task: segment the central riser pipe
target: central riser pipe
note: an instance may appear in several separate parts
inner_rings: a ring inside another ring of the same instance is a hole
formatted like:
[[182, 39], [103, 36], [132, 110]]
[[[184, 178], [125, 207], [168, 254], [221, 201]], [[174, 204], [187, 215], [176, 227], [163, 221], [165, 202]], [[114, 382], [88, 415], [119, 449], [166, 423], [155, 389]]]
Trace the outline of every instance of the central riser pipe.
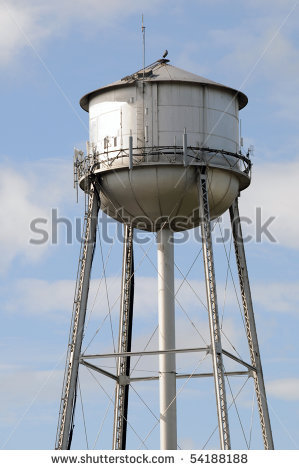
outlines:
[[[158, 299], [159, 321], [159, 349], [164, 350], [175, 349], [175, 316], [174, 293], [174, 246], [172, 241], [173, 233], [168, 229], [162, 229], [157, 233], [158, 253]], [[159, 357], [159, 368], [160, 374], [159, 378], [160, 398], [160, 449], [165, 450], [177, 450], [177, 428], [176, 405], [176, 364], [175, 353], [172, 354], [161, 354]]]

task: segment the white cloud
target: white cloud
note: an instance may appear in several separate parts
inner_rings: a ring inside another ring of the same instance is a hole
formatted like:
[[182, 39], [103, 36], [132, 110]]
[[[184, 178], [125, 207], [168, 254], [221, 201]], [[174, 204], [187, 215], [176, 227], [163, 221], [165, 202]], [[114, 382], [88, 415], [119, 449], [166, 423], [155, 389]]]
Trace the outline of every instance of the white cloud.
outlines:
[[[222, 52], [222, 56], [221, 63], [225, 70], [229, 71], [232, 65], [236, 66], [231, 71], [232, 74], [239, 76], [240, 72], [243, 73], [243, 79], [247, 75], [251, 77], [263, 75], [269, 79], [274, 78], [282, 78], [286, 79], [285, 69], [281, 67], [282, 62], [289, 70], [289, 67], [297, 67], [292, 60], [298, 52], [292, 39], [293, 21], [296, 17], [296, 11], [291, 11], [294, 4], [290, 5], [284, 5], [283, 11], [274, 7], [270, 11], [264, 1], [265, 11], [261, 9], [263, 2], [258, 2], [255, 13], [244, 17], [242, 22], [233, 28], [211, 29], [209, 33], [209, 38], [215, 48], [221, 44]], [[250, 8], [249, 3], [246, 7]]]
[[[71, 312], [74, 295], [75, 281], [71, 280], [63, 280], [49, 281], [47, 280], [26, 278], [15, 281], [13, 288], [16, 295], [12, 297], [5, 303], [4, 307], [6, 312], [15, 313], [26, 315], [52, 315], [55, 311], [56, 318], [63, 312]], [[152, 278], [138, 278], [135, 299], [135, 306], [139, 316], [144, 318], [158, 311], [156, 307], [157, 303], [156, 296], [152, 294], [155, 292], [156, 279]], [[89, 301], [89, 309], [93, 310], [96, 317], [105, 315], [108, 311], [106, 301], [106, 289], [104, 279], [92, 279], [90, 284]], [[110, 305], [113, 315], [118, 315], [119, 311], [120, 287], [121, 277], [107, 277], [107, 285]]]
[[5, 229], [1, 231], [0, 237], [1, 267], [3, 273], [16, 256], [21, 253], [27, 257], [33, 259], [40, 256], [42, 248], [36, 249], [29, 245], [30, 233], [30, 221], [37, 217], [46, 217], [46, 211], [39, 203], [38, 198], [31, 197], [30, 183], [26, 181], [25, 177], [9, 168], [2, 168], [0, 175], [0, 198], [2, 202], [0, 210], [0, 216], [4, 224]]
[[[44, 279], [24, 278], [2, 287], [3, 305], [4, 312], [8, 315], [37, 316], [60, 323], [69, 322], [72, 310], [75, 284], [74, 280], [68, 280], [64, 279], [52, 281]], [[203, 341], [187, 319], [187, 315], [209, 344], [209, 334], [207, 325], [206, 294], [204, 281], [199, 281], [192, 279], [185, 282], [178, 292], [176, 306], [177, 321], [183, 319], [186, 324], [181, 333], [181, 327], [177, 326], [177, 345], [184, 344], [184, 339], [188, 336], [190, 344], [197, 345]], [[283, 213], [284, 209], [291, 212], [291, 207], [282, 205], [279, 212], [280, 201], [276, 189], [280, 181], [281, 166], [277, 164], [263, 165], [257, 184], [250, 192], [247, 199], [241, 198], [241, 214], [253, 217], [250, 211], [252, 207], [260, 205], [263, 210], [263, 219], [272, 214], [272, 203], [276, 208], [276, 214], [279, 218], [284, 217], [289, 224], [288, 215]], [[298, 281], [291, 282], [251, 282], [255, 307], [263, 311], [298, 316], [299, 290]], [[157, 278], [136, 275], [134, 314], [135, 321], [144, 332], [153, 325], [158, 323], [158, 311]], [[230, 280], [226, 290], [223, 280], [217, 280], [217, 286], [219, 313], [221, 318], [225, 298], [224, 333], [236, 348], [240, 347], [240, 337], [245, 336], [242, 326], [235, 293]], [[97, 321], [107, 315], [108, 309], [104, 280], [96, 279], [91, 280], [87, 318]], [[121, 280], [119, 276], [108, 277], [107, 283], [113, 326], [117, 338]], [[289, 246], [294, 239], [294, 246], [298, 248], [296, 221], [289, 228], [289, 233], [285, 233], [284, 228], [277, 224], [273, 224], [273, 234], [280, 242]], [[12, 245], [11, 250], [24, 249], [23, 242], [18, 246], [11, 231], [10, 238], [5, 245], [5, 251]], [[287, 172], [293, 180], [294, 187], [296, 178], [295, 169], [299, 172], [299, 164], [291, 165], [286, 165]], [[274, 174], [278, 181], [272, 183], [267, 174], [269, 168], [270, 174]], [[231, 348], [224, 336], [222, 345], [226, 350]], [[176, 279], [176, 292], [181, 284], [182, 280]], [[15, 295], [5, 298], [7, 289]], [[287, 192], [294, 191], [285, 182]], [[139, 346], [147, 342], [145, 336]], [[16, 255], [15, 251], [11, 251], [10, 255]], [[295, 202], [294, 194], [290, 199]], [[271, 171], [272, 166], [276, 171]], [[264, 190], [264, 181], [266, 186]]]
[[26, 2], [21, 5], [11, 1], [1, 2], [0, 9], [0, 63], [5, 65], [10, 62], [15, 55], [27, 44], [26, 35], [30, 33], [31, 40], [34, 41], [39, 40], [46, 35], [46, 30], [43, 30], [39, 22], [40, 9], [32, 3]]
[[[240, 200], [240, 215], [248, 217], [255, 222], [252, 224], [244, 223], [244, 232], [249, 233], [256, 239], [255, 232], [258, 226], [256, 214], [256, 208], [261, 208], [261, 216], [262, 226], [271, 216], [276, 219], [267, 226], [269, 231], [280, 245], [298, 249], [299, 247], [299, 240], [298, 236], [299, 228], [299, 219], [297, 215], [298, 188], [299, 168], [299, 158], [278, 163], [262, 163], [255, 162], [253, 157], [253, 175], [252, 182], [249, 188], [242, 193]], [[269, 241], [264, 233], [261, 238], [261, 241]]]
[[261, 283], [252, 285], [253, 296], [256, 304], [257, 303], [267, 310], [272, 312], [287, 313], [299, 317], [299, 282], [277, 283]]
[[[9, 289], [13, 289], [15, 295], [10, 297], [3, 302], [4, 310], [7, 314], [14, 315], [35, 316], [41, 316], [49, 320], [49, 318], [60, 321], [69, 321], [72, 310], [73, 302], [75, 291], [75, 280], [62, 280], [50, 281], [41, 279], [27, 278], [17, 280], [12, 284], [10, 284]], [[108, 312], [106, 300], [106, 290], [104, 281], [99, 279], [92, 279], [90, 285], [88, 311], [86, 316], [89, 316], [91, 309], [95, 318], [104, 317]], [[119, 304], [120, 292], [119, 288], [120, 282], [120, 278], [112, 277], [107, 279], [107, 283], [109, 299], [112, 315], [116, 316], [119, 312]], [[136, 300], [140, 306], [142, 300], [138, 295]], [[7, 288], [2, 287], [2, 297]]]
[[[201, 58], [206, 47], [222, 56], [217, 60], [213, 59], [214, 70], [221, 70], [222, 75], [228, 74], [227, 81], [238, 88], [243, 82], [253, 78], [267, 80], [269, 84], [268, 98], [276, 104], [281, 115], [288, 118], [297, 118], [297, 107], [294, 103], [294, 97], [298, 88], [298, 61], [299, 53], [291, 39], [287, 35], [285, 29], [291, 25], [293, 14], [291, 14], [284, 28], [278, 31], [283, 19], [291, 9], [293, 2], [272, 1], [269, 9], [269, 1], [251, 2], [251, 5], [246, 5], [246, 9], [256, 10], [256, 15], [245, 16], [241, 25], [233, 28], [208, 30], [207, 39], [201, 38], [200, 43], [185, 42], [178, 58], [178, 64], [203, 74], [211, 68], [202, 62], [199, 70], [195, 59], [197, 55]], [[81, 34], [84, 30], [89, 34], [96, 30], [111, 27], [137, 11], [155, 13], [167, 0], [154, 0], [150, 2], [143, 0], [127, 0], [125, 7], [122, 0], [78, 0], [74, 2], [70, 0], [55, 0], [51, 2], [8, 0], [0, 8], [0, 64], [9, 64], [21, 50], [32, 46], [38, 51], [40, 46], [44, 41], [68, 34], [70, 28], [79, 28]], [[174, 2], [173, 7], [181, 7], [180, 2]], [[254, 67], [258, 60], [258, 66]]]
[[191, 437], [182, 437], [180, 441], [180, 445], [181, 449], [185, 450], [192, 449], [196, 449], [197, 447], [195, 442], [193, 438]]
[[38, 226], [50, 230], [51, 209], [56, 206], [65, 207], [71, 201], [71, 185], [66, 184], [71, 174], [71, 167], [58, 159], [53, 160], [34, 163], [28, 165], [24, 164], [15, 168], [6, 162], [2, 163], [0, 169], [0, 197], [1, 203], [0, 216], [5, 228], [0, 233], [0, 247], [1, 265], [0, 272], [4, 273], [18, 255], [28, 261], [33, 262], [38, 260], [45, 252], [50, 244], [31, 244], [30, 239], [40, 240], [41, 234], [33, 234], [30, 225], [34, 219], [41, 218], [47, 220], [46, 224]]
[[[122, 0], [76, 0], [54, 0], [48, 2], [37, 0], [5, 0], [0, 7], [0, 64], [8, 65], [20, 51], [27, 47], [32, 47], [37, 50], [43, 41], [67, 34], [70, 27], [75, 25], [80, 29], [89, 33], [95, 29], [109, 28], [114, 23], [119, 21], [137, 11], [152, 11], [166, 0], [153, 0], [149, 3], [145, 0], [126, 0], [125, 6]], [[92, 22], [92, 28], [89, 27]]]
[[49, 314], [65, 312], [66, 314], [71, 311], [74, 292], [75, 282], [68, 280], [56, 281], [52, 282], [39, 279], [23, 279], [16, 282], [14, 287], [16, 295], [11, 297], [4, 305], [5, 310], [9, 313], [21, 312], [26, 315], [42, 315]]
[[267, 393], [272, 396], [283, 400], [290, 401], [299, 401], [299, 378], [287, 378], [285, 379], [280, 379], [271, 381], [267, 383]]
[[250, 10], [250, 15], [244, 15], [241, 23], [236, 26], [209, 30], [206, 39], [201, 40], [201, 48], [205, 44], [216, 57], [211, 65], [214, 69], [209, 73], [218, 75], [218, 80], [223, 81], [236, 88], [240, 88], [244, 91], [250, 90], [250, 86], [254, 86], [254, 92], [258, 99], [262, 99], [263, 105], [274, 105], [276, 109], [275, 116], [298, 121], [298, 115], [297, 110], [298, 106], [297, 93], [299, 82], [298, 76], [299, 68], [299, 51], [296, 42], [296, 21], [298, 6], [293, 12], [294, 2], [274, 2], [265, 0], [264, 2], [249, 2], [245, 8]]
[[54, 403], [58, 403], [60, 395], [63, 376], [63, 371], [47, 370], [40, 371], [30, 370], [17, 370], [13, 372], [1, 374], [1, 385], [0, 394], [1, 400], [5, 405], [2, 410], [2, 423], [11, 424], [17, 424], [22, 417], [22, 415], [28, 419], [28, 416], [32, 415], [32, 408], [35, 415], [36, 411], [36, 406], [39, 406]]
[[[46, 315], [56, 319], [61, 318], [61, 313], [66, 313], [67, 317], [72, 308], [75, 285], [75, 280], [60, 280], [52, 281], [26, 278], [17, 280], [8, 288], [16, 294], [3, 303], [4, 311], [7, 313], [27, 316]], [[268, 311], [298, 315], [299, 291], [298, 282], [252, 282], [251, 285], [255, 304]], [[183, 319], [188, 322], [187, 315], [199, 331], [208, 338], [209, 334], [205, 324], [207, 318], [207, 311], [194, 292], [206, 303], [205, 295], [205, 286], [203, 281], [189, 280], [189, 285], [186, 282], [177, 295], [176, 310], [178, 319]], [[157, 279], [152, 277], [136, 277], [134, 307], [136, 319], [141, 319], [146, 327], [153, 320], [158, 321], [158, 306]], [[106, 315], [108, 311], [106, 300], [106, 287], [103, 279], [91, 279], [88, 309], [88, 317], [91, 311], [95, 318], [100, 318]], [[121, 277], [106, 277], [110, 307], [113, 318], [118, 318], [119, 310]], [[238, 336], [234, 337], [231, 313], [239, 311], [234, 289], [227, 289], [225, 302], [226, 306], [230, 311], [230, 315], [224, 314], [224, 330], [232, 340], [237, 342]], [[219, 311], [221, 318], [225, 288], [224, 283], [218, 281], [217, 286]], [[181, 281], [176, 279], [176, 289], [180, 286]]]
[[[49, 281], [47, 280], [27, 278], [16, 280], [13, 288], [16, 293], [15, 297], [9, 300], [9, 304], [6, 308], [12, 312], [18, 312], [22, 311], [23, 314], [49, 313], [53, 311], [61, 312], [71, 307], [74, 291], [74, 281], [70, 280], [63, 280]], [[155, 315], [158, 319], [158, 306], [157, 279], [153, 277], [148, 277], [136, 276], [135, 281], [135, 294], [134, 301], [135, 309], [139, 317], [146, 319]], [[181, 288], [177, 296], [178, 302], [176, 305], [177, 310], [181, 311], [180, 305], [187, 311], [199, 307], [201, 312], [205, 312], [205, 309], [194, 293], [195, 291], [205, 304], [205, 286], [203, 282], [195, 281], [189, 281], [190, 287], [186, 282]], [[94, 308], [95, 312], [101, 307], [106, 311], [106, 289], [104, 279], [92, 279], [90, 284], [89, 303], [89, 308]], [[121, 278], [115, 276], [106, 278], [110, 306], [118, 316], [120, 292]], [[221, 299], [223, 297], [224, 287], [220, 282], [218, 286]], [[234, 299], [232, 295], [228, 295], [226, 299], [227, 304], [233, 303]], [[176, 279], [176, 290], [179, 287], [182, 281]], [[20, 311], [21, 304], [23, 306]]]
[[[49, 319], [60, 322], [69, 322], [73, 303], [75, 282], [70, 280], [49, 281], [38, 279], [20, 279], [8, 287], [15, 293], [10, 298], [3, 301], [4, 312], [8, 315], [36, 316], [41, 317], [49, 321]], [[176, 303], [176, 344], [178, 348], [186, 347], [186, 340], [189, 347], [203, 347], [210, 344], [209, 334], [208, 317], [205, 309], [186, 283], [179, 293], [179, 301], [185, 312]], [[135, 350], [143, 349], [148, 340], [152, 330], [158, 323], [157, 296], [157, 278], [147, 277], [136, 277], [136, 284], [134, 304], [134, 323], [137, 327], [136, 334], [133, 339]], [[89, 301], [87, 313], [87, 324], [89, 318], [96, 321], [97, 326], [107, 315], [109, 311], [106, 299], [106, 290], [104, 281], [99, 279], [91, 279]], [[236, 302], [233, 295], [228, 295], [225, 302], [230, 308], [230, 315], [225, 315], [223, 325], [223, 347], [231, 351], [231, 344], [239, 349], [241, 337], [245, 338], [244, 330], [239, 326], [240, 316], [232, 318], [232, 307]], [[107, 277], [107, 283], [110, 307], [115, 337], [117, 337], [120, 295], [120, 277]], [[199, 292], [205, 301], [205, 288], [203, 283], [192, 280], [190, 284], [195, 292]], [[109, 317], [105, 321], [109, 338], [103, 338], [105, 345], [110, 344], [110, 334]], [[155, 334], [150, 345], [151, 349], [158, 349], [158, 338]], [[86, 345], [94, 335], [94, 331], [87, 330]], [[218, 282], [219, 291], [224, 291], [224, 286]], [[176, 286], [180, 286], [180, 281], [176, 280]]]
[[[69, 323], [72, 309], [74, 290], [74, 281], [67, 280], [51, 281], [36, 279], [22, 279], [10, 286], [15, 295], [3, 302], [3, 309], [6, 314], [14, 315], [35, 316], [65, 324]], [[192, 347], [204, 347], [210, 344], [210, 337], [208, 321], [208, 315], [188, 286], [182, 289], [180, 300], [189, 317], [182, 313], [177, 305], [176, 332], [176, 348]], [[134, 308], [134, 320], [133, 351], [143, 350], [158, 323], [157, 302], [157, 282], [156, 278], [138, 278]], [[255, 306], [278, 313], [298, 314], [298, 286], [287, 283], [261, 283], [252, 285]], [[223, 348], [235, 354], [234, 347], [245, 361], [249, 361], [249, 356], [246, 335], [238, 313], [234, 315], [233, 305], [235, 301], [233, 295], [227, 297], [226, 303], [229, 308], [229, 315], [224, 316], [222, 343]], [[100, 279], [93, 279], [91, 283], [89, 307], [87, 314], [89, 320], [90, 308], [94, 307], [91, 319], [97, 321], [86, 329], [85, 348], [94, 336], [95, 332], [108, 312], [106, 301], [105, 285], [103, 281], [98, 291]], [[108, 278], [107, 282], [111, 306], [115, 305], [111, 311], [115, 338], [117, 338], [119, 311], [120, 281], [119, 277]], [[102, 351], [112, 351], [109, 318], [105, 319], [105, 325], [88, 348], [87, 354], [98, 352], [98, 344]], [[203, 357], [204, 353], [177, 355], [178, 372], [191, 373], [197, 364]], [[158, 357], [146, 356], [139, 361], [137, 369], [144, 375], [146, 370], [158, 373]], [[159, 349], [157, 330], [147, 347], [148, 351]], [[211, 371], [210, 355], [196, 372]], [[192, 287], [198, 292], [203, 286], [202, 282], [190, 280]], [[225, 358], [227, 370], [234, 370], [235, 366]], [[222, 283], [218, 283], [221, 292], [224, 288]], [[133, 358], [132, 364], [136, 364], [137, 358]], [[107, 366], [114, 365], [108, 361]], [[177, 286], [181, 282], [177, 280]]]

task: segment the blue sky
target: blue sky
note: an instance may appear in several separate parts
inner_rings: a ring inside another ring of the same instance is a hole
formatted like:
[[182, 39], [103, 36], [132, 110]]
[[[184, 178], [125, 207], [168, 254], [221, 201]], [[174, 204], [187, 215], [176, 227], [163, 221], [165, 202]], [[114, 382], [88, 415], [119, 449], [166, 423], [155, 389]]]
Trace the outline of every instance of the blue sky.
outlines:
[[[254, 237], [246, 249], [275, 445], [279, 449], [299, 449], [298, 301], [299, 297], [298, 179], [299, 175], [298, 130], [299, 47], [298, 26], [299, 6], [295, 0], [204, 1], [156, 0], [149, 1], [45, 0], [0, 1], [1, 164], [0, 187], [2, 229], [0, 233], [1, 274], [1, 334], [0, 395], [1, 399], [0, 442], [3, 449], [52, 449], [54, 445], [78, 257], [80, 247], [74, 236], [74, 221], [83, 215], [84, 198], [77, 204], [73, 188], [72, 159], [74, 146], [84, 149], [88, 134], [88, 116], [78, 105], [79, 98], [87, 92], [116, 80], [142, 67], [141, 13], [146, 27], [146, 62], [151, 63], [160, 57], [167, 47], [172, 64], [245, 92], [250, 101], [241, 113], [244, 147], [254, 146], [252, 185], [242, 195], [240, 202], [241, 213], [253, 221], [243, 230]], [[213, 388], [209, 380], [178, 382], [179, 444], [181, 448], [202, 448], [216, 425], [215, 407], [210, 395]], [[136, 301], [134, 331], [134, 348], [143, 348], [157, 325], [155, 250], [154, 237], [145, 247], [136, 247]], [[82, 370], [80, 377], [84, 413], [86, 417], [89, 447], [111, 448], [113, 407], [106, 394], [113, 396], [113, 383]], [[197, 334], [186, 316], [186, 311], [203, 335], [207, 334], [206, 315], [193, 290], [205, 300], [200, 257], [177, 296], [177, 343], [182, 348], [187, 337], [189, 344], [198, 344]], [[158, 413], [157, 383], [152, 382], [131, 390], [129, 448], [138, 448], [141, 440], [153, 429], [146, 442], [148, 448], [157, 448], [159, 437], [154, 415]], [[240, 315], [222, 244], [218, 243], [215, 248], [219, 304], [225, 332], [244, 357], [248, 357]], [[256, 408], [252, 416], [252, 382], [245, 385], [237, 400], [240, 415], [244, 421], [245, 439], [234, 406], [230, 408], [233, 448], [246, 448], [246, 440], [254, 448], [262, 448]], [[119, 282], [121, 269], [121, 244], [116, 240], [113, 245], [102, 241], [103, 258], [107, 261], [107, 281], [113, 331], [117, 338]], [[103, 281], [99, 288], [102, 271], [101, 253], [98, 249], [94, 268], [89, 309], [90, 320], [85, 339], [87, 345], [107, 312], [107, 299]], [[176, 283], [179, 288], [182, 270], [186, 274], [200, 248], [190, 234], [190, 243], [176, 247]], [[72, 221], [73, 243], [67, 243], [65, 229], [61, 224], [57, 244], [51, 243], [51, 214], [53, 210]], [[39, 217], [47, 219], [44, 227], [49, 233], [49, 242], [42, 245], [31, 244], [30, 221]], [[256, 208], [261, 208], [263, 221], [275, 217], [269, 228], [276, 242], [271, 242], [263, 235], [261, 242], [255, 240]], [[92, 351], [112, 349], [110, 326], [107, 321], [91, 346]], [[86, 447], [81, 404], [79, 406], [73, 446], [80, 449]], [[178, 368], [192, 372], [203, 357], [178, 358]], [[157, 361], [142, 360], [136, 368], [157, 371]], [[230, 385], [235, 396], [245, 381], [238, 379], [227, 386], [230, 403]], [[218, 438], [214, 433], [206, 448], [218, 448]], [[202, 362], [201, 370], [209, 370], [207, 359]], [[111, 234], [115, 232], [116, 224], [111, 223]], [[223, 225], [227, 226], [227, 216], [223, 216]]]

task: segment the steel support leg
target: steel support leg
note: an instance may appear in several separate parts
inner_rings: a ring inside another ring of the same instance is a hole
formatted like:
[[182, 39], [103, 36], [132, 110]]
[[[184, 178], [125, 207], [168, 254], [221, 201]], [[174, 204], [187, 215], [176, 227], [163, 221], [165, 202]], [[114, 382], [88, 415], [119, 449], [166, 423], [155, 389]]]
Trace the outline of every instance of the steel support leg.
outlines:
[[79, 364], [86, 312], [90, 280], [90, 276], [96, 239], [96, 235], [99, 205], [99, 197], [92, 185], [89, 197], [87, 213], [85, 215], [83, 238], [80, 257], [78, 274], [72, 319], [63, 387], [56, 441], [56, 449], [63, 450], [70, 448], [73, 428], [73, 419]]
[[[171, 239], [173, 235], [169, 229], [162, 229], [157, 233], [158, 251], [158, 300], [159, 322], [159, 349], [163, 351], [175, 349], [175, 317], [174, 294], [174, 247]], [[159, 376], [160, 410], [160, 450], [177, 450], [177, 428], [176, 405], [176, 364], [175, 353], [168, 354], [160, 354], [159, 359]]]
[[[133, 246], [133, 228], [129, 225], [124, 225], [124, 241], [123, 262], [122, 275], [121, 298], [119, 333], [118, 352], [131, 352], [131, 347], [133, 312], [134, 288], [134, 269]], [[117, 366], [117, 375], [118, 381], [116, 385], [115, 394], [114, 426], [113, 429], [113, 450], [126, 450], [126, 444], [127, 425], [128, 409], [129, 384], [130, 368], [130, 356], [119, 356]]]
[[209, 318], [210, 333], [211, 339], [211, 351], [212, 357], [216, 399], [220, 440], [221, 450], [230, 449], [230, 440], [228, 416], [225, 386], [224, 369], [223, 364], [221, 340], [221, 335], [219, 323], [216, 288], [211, 231], [209, 206], [208, 197], [206, 168], [202, 168], [198, 176], [199, 198], [199, 202], [201, 226], [203, 253], [207, 299]]
[[260, 355], [257, 335], [253, 308], [247, 267], [238, 206], [238, 199], [235, 200], [230, 208], [230, 214], [238, 272], [245, 320], [246, 331], [250, 353], [252, 366], [257, 370], [253, 374], [256, 394], [261, 425], [264, 444], [264, 449], [269, 450], [274, 449], [270, 420], [267, 402]]

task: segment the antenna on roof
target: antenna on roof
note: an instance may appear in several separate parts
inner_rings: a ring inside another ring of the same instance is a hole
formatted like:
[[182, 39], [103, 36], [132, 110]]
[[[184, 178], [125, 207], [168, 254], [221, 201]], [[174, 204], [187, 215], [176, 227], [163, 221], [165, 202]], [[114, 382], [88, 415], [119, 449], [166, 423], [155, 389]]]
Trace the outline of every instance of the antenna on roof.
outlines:
[[141, 31], [142, 29], [143, 43], [143, 78], [144, 80], [145, 70], [145, 27], [143, 21], [143, 13], [142, 16], [142, 26]]

